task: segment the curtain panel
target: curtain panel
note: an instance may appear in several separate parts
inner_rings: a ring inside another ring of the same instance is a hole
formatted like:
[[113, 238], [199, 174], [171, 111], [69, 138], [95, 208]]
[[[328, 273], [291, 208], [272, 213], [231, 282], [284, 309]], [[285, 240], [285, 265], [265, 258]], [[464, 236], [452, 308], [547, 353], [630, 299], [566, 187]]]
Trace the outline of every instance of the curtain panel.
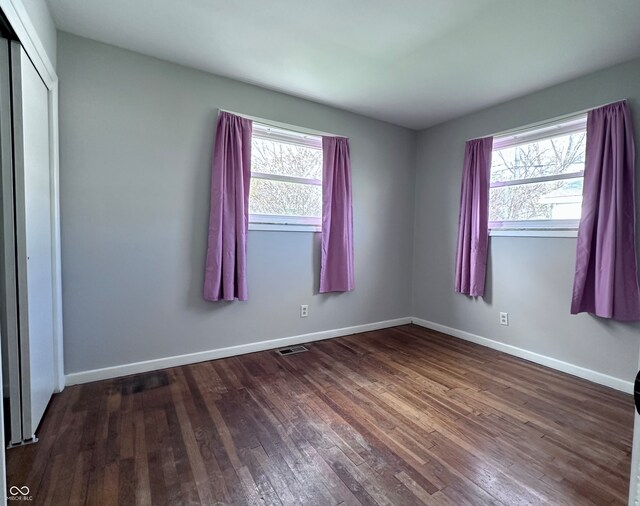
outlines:
[[351, 168], [349, 143], [348, 139], [340, 137], [323, 137], [322, 141], [323, 151], [323, 188], [322, 225], [321, 254], [320, 293], [333, 292], [344, 292], [353, 290], [355, 286], [354, 277], [354, 265], [352, 203]]
[[484, 296], [488, 246], [488, 212], [489, 184], [493, 137], [487, 137], [467, 141], [465, 148], [458, 228], [458, 235], [456, 257], [455, 291], [471, 296]]
[[640, 321], [640, 291], [638, 283], [635, 216], [635, 157], [634, 134], [630, 110], [625, 100], [592, 110], [588, 113], [585, 169], [582, 212], [578, 234], [575, 272], [571, 313], [587, 312], [605, 318], [624, 321]]
[[217, 124], [211, 173], [210, 211], [203, 296], [205, 300], [214, 301], [222, 300], [231, 301], [235, 299], [244, 300], [248, 299], [246, 268], [248, 221], [248, 203], [250, 183], [250, 173], [252, 124], [250, 120], [225, 112], [220, 112]]

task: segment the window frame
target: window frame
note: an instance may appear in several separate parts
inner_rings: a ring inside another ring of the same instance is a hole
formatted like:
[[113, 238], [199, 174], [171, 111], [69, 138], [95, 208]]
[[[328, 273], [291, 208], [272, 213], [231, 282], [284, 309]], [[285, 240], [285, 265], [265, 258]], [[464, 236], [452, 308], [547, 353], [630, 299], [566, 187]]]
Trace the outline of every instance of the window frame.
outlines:
[[[321, 232], [322, 218], [318, 217], [287, 215], [278, 215], [249, 213], [249, 230], [271, 231], [306, 232]], [[322, 136], [301, 132], [254, 121], [252, 131], [252, 140], [256, 138], [274, 142], [287, 143], [309, 148], [322, 150]], [[318, 179], [259, 172], [252, 169], [250, 177], [264, 180], [311, 185], [322, 187], [322, 180]]]
[[[495, 152], [499, 150], [576, 133], [586, 132], [587, 115], [583, 113], [578, 115], [523, 129], [515, 133], [510, 133], [494, 137], [492, 151], [492, 159]], [[489, 221], [489, 236], [567, 237], [577, 237], [580, 219], [550, 219], [548, 220], [507, 220]], [[494, 188], [513, 186], [569, 179], [584, 178], [584, 169], [582, 170], [564, 174], [526, 178], [516, 180], [489, 182], [489, 193]]]

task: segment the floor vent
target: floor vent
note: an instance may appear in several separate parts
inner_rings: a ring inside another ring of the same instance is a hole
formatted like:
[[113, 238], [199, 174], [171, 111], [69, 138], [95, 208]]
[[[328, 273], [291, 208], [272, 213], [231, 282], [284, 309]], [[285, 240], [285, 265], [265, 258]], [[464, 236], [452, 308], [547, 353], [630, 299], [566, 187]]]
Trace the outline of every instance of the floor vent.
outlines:
[[296, 345], [298, 346], [294, 346], [282, 348], [277, 350], [279, 354], [284, 356], [299, 353], [308, 351], [308, 350], [305, 346], [301, 345]]

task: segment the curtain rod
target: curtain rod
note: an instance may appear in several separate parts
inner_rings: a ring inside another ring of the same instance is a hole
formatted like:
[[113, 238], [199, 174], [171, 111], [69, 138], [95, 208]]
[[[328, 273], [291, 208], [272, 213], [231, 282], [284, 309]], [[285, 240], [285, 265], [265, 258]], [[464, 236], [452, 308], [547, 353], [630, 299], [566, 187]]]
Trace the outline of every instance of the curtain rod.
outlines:
[[239, 116], [260, 123], [276, 128], [280, 128], [304, 134], [318, 136], [343, 137], [347, 137], [342, 135], [341, 135], [298, 126], [272, 120], [262, 118], [246, 114], [219, 108], [219, 112], [225, 112]]
[[499, 137], [521, 133], [538, 127], [542, 127], [546, 125], [555, 123], [562, 120], [569, 119], [585, 114], [592, 110], [619, 102], [623, 102], [629, 100], [625, 98], [626, 99], [616, 100], [610, 102], [595, 106], [575, 112], [559, 116], [546, 120], [529, 124], [525, 126], [506, 130], [487, 135], [472, 138], [466, 140], [468, 141], [486, 137]]

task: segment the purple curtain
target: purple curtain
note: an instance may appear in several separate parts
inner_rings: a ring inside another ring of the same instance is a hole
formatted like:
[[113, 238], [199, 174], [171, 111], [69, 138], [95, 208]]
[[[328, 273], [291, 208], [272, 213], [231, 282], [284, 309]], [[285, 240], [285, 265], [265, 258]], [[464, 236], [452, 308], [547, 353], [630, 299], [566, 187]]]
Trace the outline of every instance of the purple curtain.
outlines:
[[222, 111], [218, 118], [213, 154], [211, 186], [211, 198], [203, 298], [211, 301], [240, 299], [247, 300], [246, 258], [246, 245], [248, 225], [248, 199], [249, 195], [252, 125], [252, 121]]
[[634, 197], [635, 155], [634, 136], [630, 111], [626, 102], [622, 101], [592, 110], [588, 113], [587, 126], [586, 155], [582, 212], [578, 234], [576, 264], [571, 313], [588, 312], [604, 318], [627, 321], [640, 320], [640, 292], [638, 281], [635, 233], [635, 208]]
[[488, 204], [490, 171], [493, 137], [467, 141], [465, 148], [457, 241], [456, 265], [455, 291], [472, 296], [484, 296], [488, 243]]
[[323, 137], [323, 198], [322, 221], [322, 249], [321, 256], [320, 293], [350, 291], [354, 289], [354, 266], [351, 180], [351, 169], [349, 145], [348, 139], [339, 137]]

